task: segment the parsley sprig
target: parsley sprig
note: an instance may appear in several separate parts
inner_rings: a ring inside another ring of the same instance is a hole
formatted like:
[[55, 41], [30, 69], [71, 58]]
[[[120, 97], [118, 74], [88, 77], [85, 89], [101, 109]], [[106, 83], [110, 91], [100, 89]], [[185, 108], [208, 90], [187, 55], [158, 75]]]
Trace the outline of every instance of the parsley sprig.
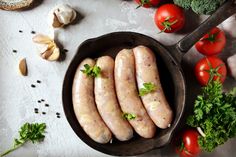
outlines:
[[147, 94], [155, 91], [157, 87], [154, 83], [149, 82], [147, 83], [143, 83], [143, 89], [142, 87], [139, 91], [139, 96], [143, 96]]
[[96, 77], [100, 76], [101, 70], [101, 68], [100, 67], [95, 65], [96, 66], [91, 67], [90, 65], [86, 64], [85, 63], [84, 68], [86, 69], [82, 70], [81, 71], [88, 76]]
[[236, 133], [236, 87], [231, 92], [225, 93], [222, 90], [222, 84], [218, 81], [211, 81], [207, 86], [202, 88], [202, 94], [198, 96], [195, 102], [193, 115], [189, 116], [187, 119], [187, 124], [193, 127], [200, 127], [204, 133], [206, 137], [199, 137], [198, 142], [202, 149], [209, 152], [213, 151], [216, 147], [220, 145], [225, 143], [229, 138], [235, 137]]
[[20, 128], [19, 133], [19, 138], [14, 139], [14, 142], [13, 147], [1, 154], [0, 153], [0, 157], [2, 157], [8, 154], [22, 146], [27, 142], [30, 141], [33, 143], [42, 141], [45, 137], [44, 132], [45, 134], [46, 124], [44, 123], [40, 123], [42, 124], [36, 123], [31, 123], [33, 124], [27, 123], [26, 123]]
[[122, 117], [127, 120], [132, 120], [136, 118], [136, 115], [131, 113], [124, 113], [123, 112]]

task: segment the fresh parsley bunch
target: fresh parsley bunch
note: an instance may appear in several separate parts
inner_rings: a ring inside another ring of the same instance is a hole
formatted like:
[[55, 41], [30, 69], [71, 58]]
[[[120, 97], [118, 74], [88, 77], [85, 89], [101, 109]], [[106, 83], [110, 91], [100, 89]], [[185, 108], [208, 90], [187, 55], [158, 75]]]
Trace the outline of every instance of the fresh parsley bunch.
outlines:
[[216, 147], [220, 145], [225, 143], [229, 138], [235, 137], [236, 133], [236, 87], [230, 93], [224, 93], [222, 90], [222, 84], [218, 81], [211, 81], [207, 86], [202, 88], [202, 94], [198, 96], [195, 102], [194, 109], [194, 114], [188, 117], [187, 124], [193, 127], [200, 127], [205, 135], [200, 137], [198, 140], [198, 142], [202, 149], [209, 152], [213, 151]]
[[45, 137], [44, 132], [45, 134], [46, 124], [44, 123], [40, 123], [42, 124], [36, 123], [31, 123], [33, 124], [27, 123], [26, 123], [20, 128], [19, 133], [19, 137], [18, 139], [14, 139], [14, 143], [12, 147], [13, 148], [11, 148], [0, 155], [0, 157], [2, 157], [8, 154], [22, 146], [27, 142], [30, 141], [33, 143], [42, 141]]

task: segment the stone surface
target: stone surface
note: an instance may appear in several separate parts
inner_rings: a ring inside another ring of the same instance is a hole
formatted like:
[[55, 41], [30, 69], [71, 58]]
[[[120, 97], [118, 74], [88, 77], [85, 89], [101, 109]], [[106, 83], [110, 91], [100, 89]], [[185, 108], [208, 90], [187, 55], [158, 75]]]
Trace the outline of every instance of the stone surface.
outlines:
[[[0, 90], [0, 152], [10, 147], [13, 141], [13, 138], [17, 136], [19, 127], [25, 122], [46, 122], [48, 127], [46, 137], [44, 142], [36, 145], [28, 144], [8, 156], [11, 157], [23, 156], [28, 157], [74, 157], [78, 156], [83, 157], [102, 157], [109, 156], [94, 150], [82, 142], [75, 134], [69, 125], [64, 114], [62, 107], [61, 93], [63, 78], [66, 70], [80, 43], [89, 38], [97, 37], [106, 33], [117, 31], [132, 31], [142, 33], [150, 36], [158, 40], [165, 45], [170, 45], [175, 43], [179, 40], [186, 34], [196, 28], [205, 17], [199, 17], [190, 12], [187, 15], [187, 21], [186, 28], [178, 34], [158, 34], [159, 31], [154, 24], [153, 17], [155, 10], [142, 8], [135, 10], [136, 4], [131, 1], [113, 0], [49, 0], [44, 0], [31, 10], [15, 12], [5, 11], [0, 10]], [[36, 46], [32, 41], [33, 35], [31, 31], [38, 33], [48, 34], [52, 36], [56, 36], [67, 51], [65, 60], [61, 62], [49, 62], [43, 59], [38, 55]], [[47, 17], [50, 10], [59, 3], [67, 3], [76, 9], [81, 17], [76, 24], [54, 31], [47, 22]], [[193, 48], [184, 57], [184, 66], [188, 88], [188, 106], [192, 107], [192, 101], [195, 93], [199, 91], [199, 86], [193, 76], [193, 67], [197, 60], [202, 57]], [[220, 147], [210, 154], [203, 154], [200, 156], [219, 156], [232, 157], [236, 152], [234, 148], [236, 141], [235, 139]], [[167, 147], [159, 150], [154, 150], [140, 156], [160, 157], [175, 156], [168, 145]], [[28, 68], [28, 76], [24, 77], [20, 76], [17, 71], [18, 59], [26, 57]], [[236, 52], [236, 46], [231, 46], [236, 44], [236, 39], [228, 39], [227, 49], [222, 53], [221, 57], [225, 59]], [[229, 77], [225, 84], [226, 90], [236, 85], [236, 81]], [[39, 108], [39, 114], [34, 114], [34, 108]], [[61, 117], [57, 118], [56, 112], [60, 113]], [[37, 102], [42, 99], [46, 101], [39, 103]], [[32, 89], [31, 84], [37, 86]], [[50, 107], [45, 107], [46, 102]], [[12, 51], [17, 49], [17, 53]], [[42, 83], [37, 83], [38, 79]], [[42, 112], [46, 112], [45, 116]]]

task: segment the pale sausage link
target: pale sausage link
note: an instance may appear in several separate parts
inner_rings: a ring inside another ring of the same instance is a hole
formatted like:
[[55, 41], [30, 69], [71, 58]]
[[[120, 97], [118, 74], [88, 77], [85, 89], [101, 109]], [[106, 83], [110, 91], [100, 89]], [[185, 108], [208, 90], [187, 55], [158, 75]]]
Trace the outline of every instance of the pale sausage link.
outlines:
[[139, 89], [142, 88], [144, 83], [153, 83], [157, 88], [155, 92], [152, 92], [141, 97], [144, 105], [149, 115], [153, 121], [158, 127], [163, 129], [168, 127], [171, 123], [173, 117], [173, 113], [167, 101], [165, 96], [160, 82], [158, 70], [154, 53], [148, 48], [144, 46], [139, 46], [133, 49], [135, 58], [136, 66], [136, 77]]
[[136, 84], [135, 71], [135, 64], [133, 51], [130, 49], [125, 49], [121, 51], [120, 51], [116, 57], [115, 64], [115, 79], [117, 95], [122, 111], [126, 113], [134, 114], [136, 117], [135, 119], [129, 120], [129, 122], [133, 127], [137, 133], [141, 136], [145, 138], [151, 138], [155, 135], [156, 127], [148, 115], [143, 105], [139, 96]]
[[122, 113], [116, 96], [114, 80], [114, 61], [111, 57], [107, 56], [104, 56], [97, 59], [96, 65], [100, 67], [101, 69], [101, 74], [100, 76], [95, 78], [95, 99], [98, 110], [101, 116], [106, 124], [118, 140], [123, 141], [129, 140], [133, 135], [133, 130], [129, 123], [122, 117]]
[[81, 62], [75, 74], [74, 81], [73, 80], [72, 94], [73, 106], [75, 114], [81, 126], [88, 136], [89, 136], [95, 141], [99, 143], [108, 143], [111, 139], [112, 135], [110, 131], [103, 121], [98, 112], [95, 104], [94, 95], [94, 79], [90, 76], [85, 76], [87, 75], [83, 73], [80, 71], [84, 69], [84, 65], [87, 64], [93, 67], [95, 65], [95, 61], [91, 59], [87, 58]]

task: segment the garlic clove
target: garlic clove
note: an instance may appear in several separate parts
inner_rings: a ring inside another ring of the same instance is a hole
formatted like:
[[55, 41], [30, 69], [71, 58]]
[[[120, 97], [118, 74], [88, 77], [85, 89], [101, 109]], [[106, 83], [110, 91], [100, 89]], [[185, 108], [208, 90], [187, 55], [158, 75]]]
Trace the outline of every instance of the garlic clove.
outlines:
[[58, 18], [54, 12], [53, 14], [53, 21], [52, 26], [55, 28], [59, 28], [64, 26], [64, 24], [60, 22]]
[[42, 58], [47, 60], [53, 53], [53, 49], [55, 48], [52, 48], [45, 51], [46, 52], [41, 53], [41, 56]]
[[52, 53], [47, 59], [47, 60], [51, 61], [55, 61], [59, 59], [60, 55], [60, 51], [59, 48], [56, 47], [56, 49], [55, 47]]
[[19, 71], [22, 76], [27, 76], [27, 68], [26, 59], [24, 58], [20, 60], [18, 67]]
[[49, 37], [45, 35], [39, 34], [37, 35], [33, 38], [33, 41], [40, 44], [41, 46], [40, 52], [41, 52], [40, 54], [43, 59], [51, 61], [55, 61], [59, 59], [60, 55], [60, 51], [56, 44], [54, 40], [53, 40]]
[[36, 35], [32, 38], [33, 42], [40, 44], [48, 44], [52, 42], [52, 39], [49, 37], [45, 35], [41, 34], [38, 34]]

